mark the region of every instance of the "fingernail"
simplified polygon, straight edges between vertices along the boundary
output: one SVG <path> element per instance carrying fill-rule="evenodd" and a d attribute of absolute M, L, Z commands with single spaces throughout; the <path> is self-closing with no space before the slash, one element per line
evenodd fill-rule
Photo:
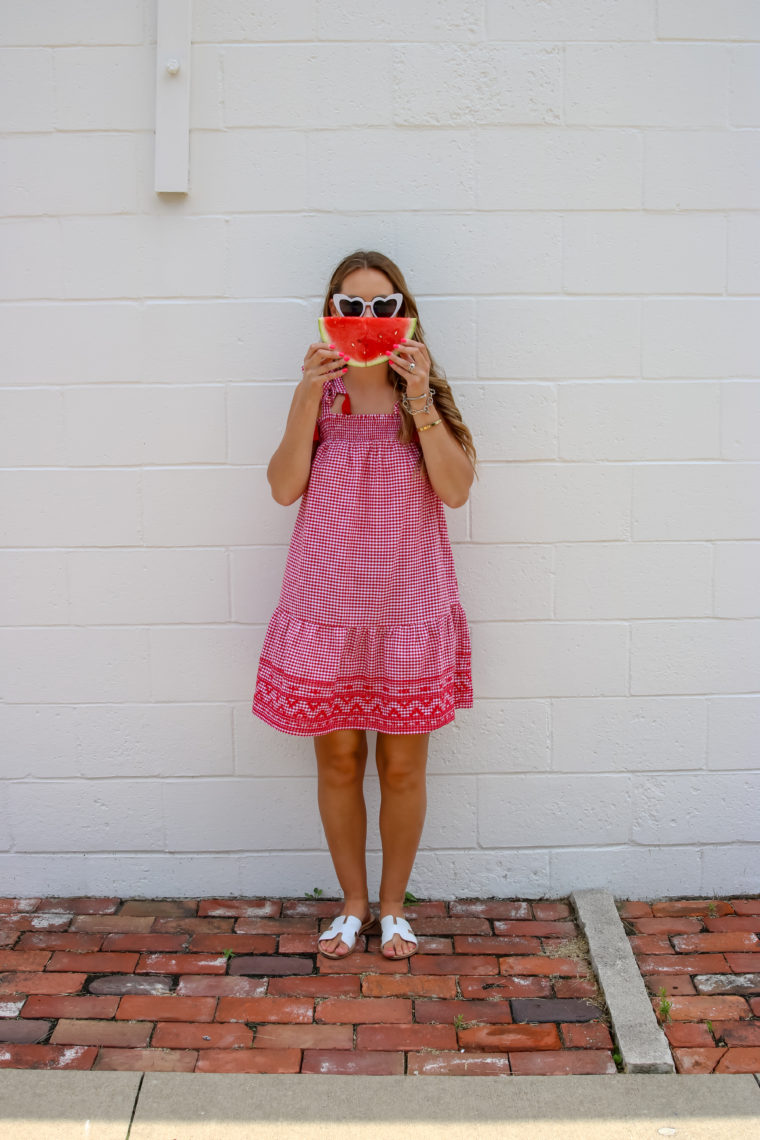
<path fill-rule="evenodd" d="M 331 343 L 330 343 L 328 347 L 331 349 L 335 349 L 336 348 L 335 344 Z"/>

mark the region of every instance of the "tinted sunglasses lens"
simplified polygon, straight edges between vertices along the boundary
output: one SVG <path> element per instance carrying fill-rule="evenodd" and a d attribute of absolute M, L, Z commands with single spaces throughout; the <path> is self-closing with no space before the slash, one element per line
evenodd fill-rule
<path fill-rule="evenodd" d="M 363 316 L 364 304 L 360 299 L 341 297 L 338 302 L 338 307 L 341 315 L 349 317 Z"/>
<path fill-rule="evenodd" d="M 376 317 L 390 317 L 394 316 L 399 306 L 398 299 L 392 296 L 375 298 L 373 302 L 372 311 Z"/>

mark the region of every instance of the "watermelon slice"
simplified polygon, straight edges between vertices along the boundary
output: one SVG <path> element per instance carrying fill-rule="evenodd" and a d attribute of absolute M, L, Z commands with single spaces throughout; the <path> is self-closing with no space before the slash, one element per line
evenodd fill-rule
<path fill-rule="evenodd" d="M 369 367 L 386 361 L 394 343 L 399 343 L 405 338 L 411 339 L 417 324 L 417 317 L 352 317 L 335 316 L 318 318 L 321 338 L 325 343 L 334 343 L 338 350 L 348 355 L 348 364 L 357 367 Z"/>

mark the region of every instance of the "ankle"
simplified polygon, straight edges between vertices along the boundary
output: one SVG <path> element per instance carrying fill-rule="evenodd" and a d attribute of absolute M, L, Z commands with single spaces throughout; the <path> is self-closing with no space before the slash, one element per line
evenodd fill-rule
<path fill-rule="evenodd" d="M 350 913 L 364 915 L 369 911 L 369 902 L 368 895 L 363 896 L 345 896 L 343 902 L 343 914 Z"/>
<path fill-rule="evenodd" d="M 392 900 L 380 899 L 379 904 L 379 912 L 381 916 L 389 914 L 403 916 L 404 912 L 404 902 L 397 899 Z"/>

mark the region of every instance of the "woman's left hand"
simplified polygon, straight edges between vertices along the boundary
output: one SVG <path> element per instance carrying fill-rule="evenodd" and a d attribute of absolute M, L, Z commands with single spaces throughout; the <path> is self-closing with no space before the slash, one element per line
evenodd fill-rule
<path fill-rule="evenodd" d="M 407 381 L 407 392 L 408 396 L 421 395 L 427 391 L 430 376 L 431 362 L 426 346 L 420 342 L 404 338 L 389 354 L 389 363 L 399 375 Z"/>

